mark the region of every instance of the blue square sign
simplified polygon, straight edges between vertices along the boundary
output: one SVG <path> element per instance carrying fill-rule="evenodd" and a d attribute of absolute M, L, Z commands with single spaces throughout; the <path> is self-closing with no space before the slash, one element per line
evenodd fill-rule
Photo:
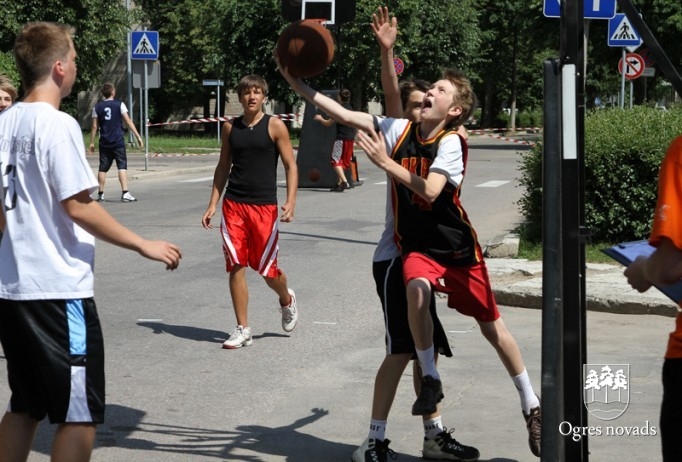
<path fill-rule="evenodd" d="M 584 18 L 589 19 L 609 19 L 615 16 L 616 12 L 616 0 L 584 0 Z M 544 0 L 543 14 L 547 17 L 560 17 L 561 7 L 561 0 Z"/>
<path fill-rule="evenodd" d="M 142 60 L 157 60 L 159 56 L 159 40 L 158 31 L 131 31 L 131 59 Z"/>

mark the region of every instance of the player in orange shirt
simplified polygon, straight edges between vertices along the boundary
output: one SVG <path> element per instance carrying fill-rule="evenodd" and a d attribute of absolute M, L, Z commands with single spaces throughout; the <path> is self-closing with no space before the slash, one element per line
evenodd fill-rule
<path fill-rule="evenodd" d="M 682 136 L 678 136 L 669 146 L 661 166 L 658 183 L 658 196 L 652 230 L 648 242 L 657 249 L 648 257 L 640 257 L 630 264 L 624 273 L 632 287 L 640 292 L 644 292 L 654 285 L 661 287 L 679 282 L 682 277 Z M 668 462 L 682 460 L 682 421 L 680 417 L 682 413 L 682 312 L 677 315 L 675 331 L 670 334 L 664 361 L 662 377 L 663 385 L 663 396 L 660 420 L 663 460 Z"/>

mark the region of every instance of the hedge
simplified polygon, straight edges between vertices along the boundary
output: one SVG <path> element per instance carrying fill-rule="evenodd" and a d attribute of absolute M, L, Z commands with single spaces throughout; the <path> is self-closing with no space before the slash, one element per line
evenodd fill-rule
<path fill-rule="evenodd" d="M 682 109 L 664 111 L 655 108 L 637 107 L 632 109 L 599 109 L 588 112 L 585 118 L 585 224 L 592 234 L 592 241 L 596 243 L 613 243 L 647 238 L 649 232 L 655 204 L 658 172 L 662 158 L 668 146 L 675 137 L 682 134 Z M 523 153 L 519 168 L 521 175 L 519 182 L 525 188 L 519 203 L 520 210 L 526 221 L 522 231 L 524 238 L 532 242 L 541 241 L 542 219 L 542 143 L 538 143 L 532 150 Z"/>

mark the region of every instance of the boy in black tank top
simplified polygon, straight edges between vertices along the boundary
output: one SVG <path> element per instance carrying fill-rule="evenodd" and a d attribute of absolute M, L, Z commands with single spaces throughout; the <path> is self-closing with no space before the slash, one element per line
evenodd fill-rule
<path fill-rule="evenodd" d="M 299 318 L 294 291 L 288 287 L 286 276 L 277 264 L 278 247 L 277 172 L 277 161 L 281 158 L 286 174 L 286 201 L 282 207 L 281 222 L 293 222 L 298 180 L 297 168 L 287 127 L 280 119 L 264 114 L 263 107 L 268 88 L 264 79 L 256 74 L 243 77 L 236 89 L 244 111 L 243 115 L 223 125 L 221 136 L 222 142 L 220 158 L 214 174 L 213 186 L 208 206 L 202 218 L 202 224 L 205 229 L 212 229 L 211 219 L 215 213 L 221 192 L 225 190 L 222 206 L 221 234 L 231 294 L 237 325 L 223 345 L 224 349 L 235 349 L 252 344 L 251 331 L 248 321 L 248 288 L 246 282 L 246 268 L 251 267 L 263 277 L 266 283 L 278 296 L 282 327 L 285 332 L 292 332 Z"/>

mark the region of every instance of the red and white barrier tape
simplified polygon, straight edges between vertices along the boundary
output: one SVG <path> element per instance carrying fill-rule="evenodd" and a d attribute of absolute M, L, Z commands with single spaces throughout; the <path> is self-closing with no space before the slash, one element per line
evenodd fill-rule
<path fill-rule="evenodd" d="M 182 124 L 210 123 L 220 121 L 225 122 L 233 119 L 239 116 L 232 116 L 230 117 L 203 118 L 175 121 L 160 123 L 148 123 L 147 126 L 177 125 Z M 289 113 L 287 114 L 273 114 L 273 116 L 277 117 L 283 120 L 290 120 L 297 121 L 300 115 L 296 113 Z"/>

